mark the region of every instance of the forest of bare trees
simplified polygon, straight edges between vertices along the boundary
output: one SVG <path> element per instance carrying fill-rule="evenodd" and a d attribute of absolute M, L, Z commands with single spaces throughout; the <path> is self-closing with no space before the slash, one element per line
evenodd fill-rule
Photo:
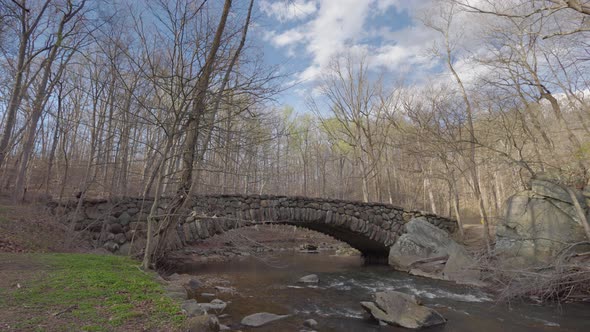
<path fill-rule="evenodd" d="M 261 50 L 248 37 L 256 16 L 252 14 L 256 1 L 158 0 L 136 1 L 34 0 L 0 0 L 0 190 L 17 201 L 50 195 L 55 199 L 131 196 L 161 197 L 197 193 L 261 193 L 314 196 L 386 202 L 412 209 L 426 210 L 465 221 L 494 225 L 506 198 L 528 186 L 528 179 L 543 175 L 580 188 L 587 184 L 590 150 L 590 60 L 590 3 L 579 0 L 436 1 L 420 20 L 439 35 L 429 55 L 445 74 L 425 85 L 373 70 L 365 53 L 352 51 L 335 57 L 305 101 L 306 109 L 293 109 L 274 100 L 290 80 L 261 61 Z M 467 61 L 481 69 L 478 75 L 464 77 L 456 68 Z M 480 47 L 472 50 L 460 42 L 466 30 L 474 34 Z"/>

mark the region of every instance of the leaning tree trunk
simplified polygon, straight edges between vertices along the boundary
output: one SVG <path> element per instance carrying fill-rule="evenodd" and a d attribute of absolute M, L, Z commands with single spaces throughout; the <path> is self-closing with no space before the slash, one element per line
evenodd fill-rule
<path fill-rule="evenodd" d="M 168 239 L 173 237 L 172 234 L 176 229 L 179 219 L 176 215 L 189 200 L 189 195 L 193 182 L 193 168 L 195 160 L 195 148 L 198 143 L 199 120 L 203 115 L 206 109 L 206 98 L 217 55 L 232 3 L 232 0 L 225 0 L 223 10 L 210 50 L 195 88 L 195 98 L 193 102 L 193 108 L 189 115 L 185 126 L 187 133 L 183 148 L 182 157 L 182 166 L 179 185 L 175 202 L 172 202 L 169 211 L 169 215 L 176 217 L 171 218 L 167 218 L 160 226 L 156 235 L 158 239 L 155 245 L 153 256 L 155 255 L 160 256 L 165 252 Z"/>

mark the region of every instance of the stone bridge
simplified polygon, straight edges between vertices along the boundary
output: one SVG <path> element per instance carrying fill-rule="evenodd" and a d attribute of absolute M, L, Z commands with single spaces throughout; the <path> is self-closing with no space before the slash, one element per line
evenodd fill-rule
<path fill-rule="evenodd" d="M 378 257 L 386 257 L 390 248 L 404 231 L 404 224 L 413 218 L 423 216 L 432 224 L 451 233 L 457 229 L 456 221 L 425 212 L 417 211 L 409 211 L 389 204 L 302 197 L 261 195 L 199 195 L 191 198 L 189 210 L 181 211 L 182 221 L 177 230 L 178 243 L 189 245 L 232 229 L 263 224 L 279 224 L 294 225 L 317 231 L 335 238 L 346 243 L 362 252 L 365 256 Z M 101 233 L 102 243 L 121 246 L 145 227 L 145 223 L 152 201 L 132 198 L 126 198 L 113 201 L 99 200 L 84 202 L 83 215 L 77 216 L 78 228 Z M 165 199 L 159 209 L 159 214 L 164 216 L 168 202 Z M 71 213 L 74 206 L 70 203 L 62 213 Z"/>

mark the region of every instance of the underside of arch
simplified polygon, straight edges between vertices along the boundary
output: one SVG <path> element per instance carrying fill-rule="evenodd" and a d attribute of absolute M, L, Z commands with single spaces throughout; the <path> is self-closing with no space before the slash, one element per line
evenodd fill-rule
<path fill-rule="evenodd" d="M 286 224 L 293 225 L 313 230 L 332 237 L 347 244 L 361 252 L 366 257 L 376 258 L 387 257 L 389 250 L 384 244 L 371 239 L 363 235 L 344 228 L 336 227 L 320 223 L 316 224 L 312 223 L 307 223 L 287 222 Z"/>
<path fill-rule="evenodd" d="M 267 224 L 282 225 L 290 225 L 304 228 L 312 230 L 334 238 L 335 239 L 343 242 L 360 251 L 365 257 L 377 260 L 387 257 L 389 249 L 384 243 L 372 239 L 361 232 L 356 232 L 348 228 L 336 226 L 331 224 L 295 221 L 266 221 L 260 222 L 237 223 L 232 223 L 231 227 L 222 227 L 218 223 L 213 232 L 209 232 L 207 236 L 193 239 L 199 239 L 203 240 L 218 234 L 222 234 L 227 231 L 241 228 Z M 194 241 L 186 241 L 189 243 Z"/>

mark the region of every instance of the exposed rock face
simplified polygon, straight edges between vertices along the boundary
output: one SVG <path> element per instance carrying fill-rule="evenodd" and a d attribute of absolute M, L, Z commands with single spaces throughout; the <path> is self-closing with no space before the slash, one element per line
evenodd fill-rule
<path fill-rule="evenodd" d="M 570 196 L 566 190 L 561 186 L 545 180 L 533 180 L 531 190 L 521 192 L 509 198 L 506 205 L 505 218 L 496 230 L 496 251 L 508 257 L 520 258 L 522 262 L 530 263 L 549 262 L 569 243 L 578 242 L 586 240 L 584 231 L 582 227 Z M 574 191 L 583 209 L 587 212 L 588 207 L 580 191 Z"/>
<path fill-rule="evenodd" d="M 457 246 L 450 251 L 448 260 L 446 262 L 442 271 L 443 279 L 448 280 L 455 281 L 459 283 L 472 284 L 481 284 L 481 273 L 477 266 L 477 263 L 462 246 Z"/>
<path fill-rule="evenodd" d="M 278 315 L 270 313 L 264 312 L 260 312 L 262 313 L 257 313 L 247 316 L 242 319 L 241 324 L 246 326 L 253 327 L 258 327 L 277 320 L 285 318 L 291 315 Z"/>
<path fill-rule="evenodd" d="M 389 257 L 389 264 L 400 270 L 408 271 L 414 263 L 429 258 L 437 256 L 448 256 L 450 249 L 456 245 L 446 232 L 434 227 L 422 218 L 415 218 L 405 225 L 406 233 L 402 235 L 390 250 Z"/>
<path fill-rule="evenodd" d="M 399 270 L 409 272 L 413 274 L 465 283 L 478 283 L 480 273 L 475 267 L 476 263 L 463 246 L 455 242 L 448 233 L 436 227 L 420 217 L 409 221 L 405 227 L 406 231 L 390 249 L 388 264 Z"/>
<path fill-rule="evenodd" d="M 403 293 L 391 291 L 379 292 L 375 294 L 375 302 L 361 302 L 360 305 L 376 319 L 382 322 L 407 328 L 415 329 L 437 325 L 446 323 L 446 319 L 436 311 L 427 307 L 423 306 L 412 296 Z"/>

